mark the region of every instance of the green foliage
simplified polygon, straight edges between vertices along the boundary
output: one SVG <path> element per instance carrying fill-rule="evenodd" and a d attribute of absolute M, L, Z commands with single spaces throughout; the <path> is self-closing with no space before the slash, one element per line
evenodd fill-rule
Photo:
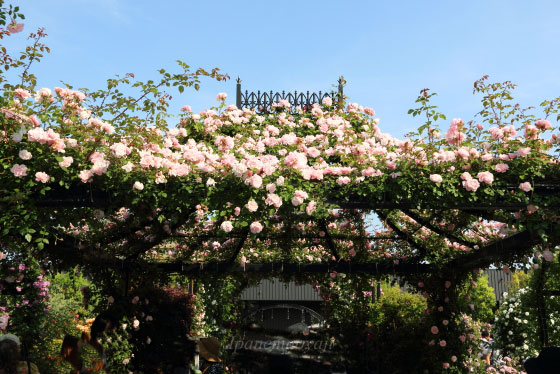
<path fill-rule="evenodd" d="M 368 322 L 367 335 L 371 340 L 370 344 L 374 346 L 371 358 L 373 368 L 377 364 L 381 372 L 394 373 L 421 372 L 422 368 L 429 366 L 428 361 L 429 354 L 427 343 L 423 343 L 427 326 L 424 313 L 427 307 L 426 301 L 422 296 L 408 293 L 396 287 L 383 287 L 385 293 L 377 302 L 373 303 L 372 313 Z"/>
<path fill-rule="evenodd" d="M 458 298 L 462 304 L 461 308 L 464 312 L 475 320 L 482 322 L 491 323 L 494 318 L 494 311 L 496 307 L 496 300 L 494 290 L 489 284 L 487 275 L 483 275 L 478 277 L 473 277 L 473 280 L 468 280 L 459 292 L 459 296 Z M 474 306 L 471 309 L 470 305 Z"/>
<path fill-rule="evenodd" d="M 518 270 L 513 272 L 512 276 L 511 285 L 508 292 L 512 294 L 523 288 L 529 287 L 529 283 L 531 278 L 532 271 L 526 271 Z"/>

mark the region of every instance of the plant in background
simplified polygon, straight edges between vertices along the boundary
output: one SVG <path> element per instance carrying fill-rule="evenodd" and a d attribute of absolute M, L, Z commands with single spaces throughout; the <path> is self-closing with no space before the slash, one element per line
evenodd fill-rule
<path fill-rule="evenodd" d="M 467 279 L 459 292 L 458 298 L 462 304 L 461 309 L 465 311 L 465 313 L 477 321 L 490 323 L 493 322 L 494 316 L 494 311 L 496 307 L 496 300 L 493 288 L 489 286 L 488 280 L 488 276 L 484 275 L 480 276 L 473 275 L 468 279 Z"/>

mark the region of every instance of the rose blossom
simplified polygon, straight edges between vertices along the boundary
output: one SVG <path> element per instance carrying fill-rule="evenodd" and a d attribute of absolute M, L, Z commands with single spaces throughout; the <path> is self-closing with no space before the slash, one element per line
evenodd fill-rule
<path fill-rule="evenodd" d="M 337 179 L 337 183 L 340 185 L 344 185 L 347 184 L 351 181 L 349 177 L 343 176 L 344 177 L 340 177 Z"/>
<path fill-rule="evenodd" d="M 19 157 L 23 160 L 28 160 L 32 158 L 32 154 L 28 151 L 24 149 L 19 152 Z"/>
<path fill-rule="evenodd" d="M 439 344 L 441 347 L 445 347 L 446 346 L 446 342 L 445 340 L 441 340 L 439 343 Z"/>
<path fill-rule="evenodd" d="M 279 195 L 272 193 L 268 193 L 265 202 L 268 205 L 272 205 L 277 208 L 279 208 L 282 204 L 282 199 Z"/>
<path fill-rule="evenodd" d="M 216 98 L 217 101 L 224 101 L 227 97 L 227 93 L 225 93 L 221 92 L 223 93 L 218 93 L 217 97 Z"/>
<path fill-rule="evenodd" d="M 442 365 L 442 366 L 444 369 L 448 369 L 450 366 L 450 364 L 446 362 L 445 361 Z"/>
<path fill-rule="evenodd" d="M 245 206 L 250 212 L 254 212 L 258 210 L 258 204 L 254 201 L 256 200 L 251 199 Z"/>
<path fill-rule="evenodd" d="M 437 326 L 436 327 L 435 325 L 431 327 L 431 333 L 434 334 L 438 334 L 439 330 Z"/>
<path fill-rule="evenodd" d="M 250 227 L 250 231 L 254 234 L 260 233 L 262 231 L 263 227 L 261 223 L 257 221 L 251 223 Z"/>
<path fill-rule="evenodd" d="M 509 168 L 510 167 L 506 164 L 500 163 L 501 164 L 497 164 L 494 169 L 495 169 L 496 172 L 502 173 L 506 172 Z"/>
<path fill-rule="evenodd" d="M 83 183 L 87 183 L 93 176 L 93 172 L 90 170 L 82 170 L 81 172 L 80 170 L 79 176 L 80 178 Z"/>
<path fill-rule="evenodd" d="M 466 180 L 462 182 L 464 188 L 468 191 L 476 191 L 480 186 L 480 185 L 479 181 L 473 178 L 473 179 Z"/>
<path fill-rule="evenodd" d="M 26 166 L 22 164 L 15 164 L 11 169 L 11 171 L 14 175 L 16 177 L 21 178 L 27 175 L 27 166 Z"/>
<path fill-rule="evenodd" d="M 519 189 L 520 189 L 525 192 L 529 192 L 532 188 L 530 182 L 524 182 L 519 185 Z"/>
<path fill-rule="evenodd" d="M 490 184 L 494 181 L 494 177 L 493 174 L 487 171 L 485 171 L 477 174 L 477 177 L 480 182 Z"/>
<path fill-rule="evenodd" d="M 140 191 L 144 189 L 144 184 L 138 181 L 136 181 L 133 185 L 133 189 Z"/>
<path fill-rule="evenodd" d="M 19 88 L 14 91 L 14 92 L 19 98 L 24 99 L 29 98 L 31 95 L 32 94 L 28 91 L 24 89 Z"/>
<path fill-rule="evenodd" d="M 232 223 L 229 221 L 225 221 L 221 224 L 220 228 L 225 232 L 228 233 L 232 231 L 233 227 Z"/>
<path fill-rule="evenodd" d="M 306 208 L 306 213 L 311 216 L 316 209 L 316 205 L 317 205 L 315 201 L 313 200 L 309 202 Z"/>
<path fill-rule="evenodd" d="M 47 174 L 43 172 L 37 172 L 35 175 L 35 180 L 42 183 L 46 183 L 49 182 L 50 178 L 51 177 Z"/>
<path fill-rule="evenodd" d="M 59 166 L 64 167 L 69 167 L 73 162 L 73 158 L 69 156 L 70 157 L 63 157 L 63 160 L 59 162 Z"/>
<path fill-rule="evenodd" d="M 440 183 L 442 182 L 442 178 L 441 175 L 437 174 L 430 174 L 429 178 L 432 182 L 436 183 Z"/>
<path fill-rule="evenodd" d="M 24 25 L 24 23 L 18 23 L 14 20 L 7 26 L 7 30 L 11 33 L 18 33 L 22 31 L 23 31 Z"/>

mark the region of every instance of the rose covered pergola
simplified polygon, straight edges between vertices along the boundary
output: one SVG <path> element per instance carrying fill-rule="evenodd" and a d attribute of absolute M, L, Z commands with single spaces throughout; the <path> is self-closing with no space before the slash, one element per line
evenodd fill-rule
<path fill-rule="evenodd" d="M 167 111 L 170 87 L 197 87 L 202 76 L 225 80 L 218 70 L 191 72 L 189 66 L 181 62 L 182 73 L 174 74 L 161 70 L 161 81 L 136 81 L 133 74 L 108 81 L 107 89 L 93 92 L 65 87 L 37 89 L 35 78 L 26 71 L 40 57 L 42 32 L 35 34 L 32 52 L 25 55 L 20 83 L 6 83 L 2 98 L 0 122 L 0 219 L 2 256 L 29 255 L 42 260 L 45 265 L 60 271 L 79 265 L 96 281 L 126 274 L 125 293 L 130 278 L 173 272 L 195 277 L 203 273 L 251 272 L 256 273 L 327 273 L 334 278 L 339 273 L 400 274 L 409 282 L 426 284 L 432 306 L 444 305 L 456 296 L 452 290 L 472 272 L 491 265 L 505 266 L 553 259 L 559 242 L 560 172 L 556 131 L 549 118 L 558 114 L 560 99 L 542 103 L 543 116 L 536 116 L 512 102 L 512 83 L 488 83 L 486 76 L 475 83 L 475 91 L 483 95 L 480 123 L 452 119 L 448 129 L 439 131 L 438 124 L 447 119 L 429 101 L 434 95 L 423 89 L 411 114 L 426 118 L 419 130 L 400 140 L 383 131 L 373 109 L 332 97 L 303 110 L 282 99 L 266 112 L 226 104 L 226 94 L 217 95 L 218 106 L 195 114 L 187 104 L 175 118 Z M 432 313 L 434 321 L 452 320 L 457 310 L 443 307 Z M 140 91 L 137 96 L 127 96 L 124 85 Z M 438 352 L 444 365 L 448 354 L 444 350 Z M 437 330 L 453 332 L 453 323 Z M 374 230 L 369 227 L 378 219 L 380 227 Z"/>

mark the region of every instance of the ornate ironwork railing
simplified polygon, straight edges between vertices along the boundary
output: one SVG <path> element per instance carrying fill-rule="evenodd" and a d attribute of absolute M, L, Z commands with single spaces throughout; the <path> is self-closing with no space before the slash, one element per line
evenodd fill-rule
<path fill-rule="evenodd" d="M 343 89 L 345 81 L 341 75 L 338 80 L 338 91 L 322 92 L 323 91 L 315 92 L 300 92 L 296 91 L 287 93 L 284 91 L 280 92 L 268 91 L 264 91 L 250 92 L 246 90 L 243 94 L 242 90 L 240 77 L 237 79 L 236 102 L 236 106 L 241 109 L 245 108 L 254 109 L 260 113 L 269 113 L 274 111 L 273 104 L 278 103 L 282 100 L 287 100 L 290 104 L 293 111 L 298 107 L 305 111 L 309 111 L 314 104 L 321 104 L 324 98 L 330 97 L 335 104 L 343 102 L 344 98 Z"/>

